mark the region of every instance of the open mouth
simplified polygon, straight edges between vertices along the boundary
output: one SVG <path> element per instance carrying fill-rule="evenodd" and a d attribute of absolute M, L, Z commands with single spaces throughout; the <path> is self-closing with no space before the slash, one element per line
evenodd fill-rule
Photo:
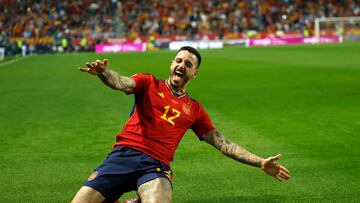
<path fill-rule="evenodd" d="M 180 77 L 180 78 L 184 76 L 184 73 L 178 70 L 176 70 L 174 74 L 178 77 Z"/>

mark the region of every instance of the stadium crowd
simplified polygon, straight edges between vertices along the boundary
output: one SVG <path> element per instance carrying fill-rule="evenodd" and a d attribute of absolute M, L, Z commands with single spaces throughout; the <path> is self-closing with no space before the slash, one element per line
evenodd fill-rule
<path fill-rule="evenodd" d="M 8 46 L 8 51 L 18 53 L 23 45 L 28 46 L 29 52 L 39 53 L 56 51 L 91 50 L 96 42 L 96 40 L 115 36 L 114 28 L 116 24 L 114 18 L 117 7 L 117 2 L 108 0 L 92 1 L 88 0 L 68 1 L 34 0 L 0 0 L 0 46 Z"/>
<path fill-rule="evenodd" d="M 252 30 L 273 33 L 277 30 L 287 31 L 303 29 L 305 27 L 313 27 L 314 18 L 319 17 L 356 16 L 360 15 L 360 0 L 345 0 L 341 1 L 327 0 L 310 1 L 294 0 L 221 0 L 214 1 L 208 0 L 195 1 L 191 0 L 164 0 L 149 2 L 145 0 L 138 1 L 127 1 L 123 3 L 120 15 L 126 31 L 131 36 L 156 34 L 161 35 L 191 35 L 216 33 L 221 36 L 227 33 L 234 33 Z"/>
<path fill-rule="evenodd" d="M 136 38 L 141 36 L 152 37 L 171 35 L 178 35 L 185 36 L 189 39 L 195 39 L 200 36 L 214 34 L 221 38 L 225 37 L 230 33 L 245 33 L 250 30 L 267 33 L 274 33 L 279 30 L 284 32 L 308 29 L 311 33 L 313 22 L 316 17 L 360 16 L 360 0 L 319 0 L 313 1 L 291 0 L 203 0 L 196 1 L 192 0 L 100 0 L 96 1 L 88 0 L 75 0 L 71 1 L 57 0 L 0 0 L 0 46 L 6 47 L 7 54 L 13 54 L 18 53 L 22 46 L 27 45 L 29 53 L 37 53 L 63 51 L 93 50 L 95 44 L 108 38 L 121 37 L 127 37 Z"/>

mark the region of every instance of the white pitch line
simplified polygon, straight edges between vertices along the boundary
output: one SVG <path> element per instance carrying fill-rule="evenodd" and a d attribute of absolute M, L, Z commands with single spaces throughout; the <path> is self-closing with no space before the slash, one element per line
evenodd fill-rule
<path fill-rule="evenodd" d="M 6 66 L 20 61 L 25 59 L 29 57 L 30 56 L 24 56 L 26 57 L 22 57 L 15 59 L 2 63 L 0 63 L 0 67 Z"/>

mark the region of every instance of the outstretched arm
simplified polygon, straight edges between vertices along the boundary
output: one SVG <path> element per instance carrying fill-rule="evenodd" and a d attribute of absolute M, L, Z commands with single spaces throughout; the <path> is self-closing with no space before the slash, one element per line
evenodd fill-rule
<path fill-rule="evenodd" d="M 129 77 L 119 75 L 116 71 L 111 70 L 107 67 L 108 61 L 107 59 L 102 60 L 104 61 L 98 60 L 90 63 L 86 63 L 87 68 L 79 68 L 80 71 L 89 73 L 89 74 L 98 76 L 104 84 L 105 84 L 113 89 L 118 90 L 125 92 L 127 92 L 131 91 L 131 89 L 135 87 L 135 80 Z"/>
<path fill-rule="evenodd" d="M 248 151 L 244 148 L 240 146 L 225 139 L 225 138 L 220 132 L 216 130 L 211 131 L 203 136 L 203 139 L 208 143 L 213 146 L 225 155 L 238 161 L 246 164 L 261 168 L 264 172 L 273 177 L 279 180 L 287 180 L 290 178 L 288 170 L 274 161 L 278 160 L 280 158 L 280 154 L 266 159 L 260 157 Z"/>

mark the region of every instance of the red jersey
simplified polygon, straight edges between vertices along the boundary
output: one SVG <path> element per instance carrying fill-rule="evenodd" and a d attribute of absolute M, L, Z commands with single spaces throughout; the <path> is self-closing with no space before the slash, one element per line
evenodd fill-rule
<path fill-rule="evenodd" d="M 208 115 L 202 106 L 195 100 L 189 97 L 186 93 L 181 95 L 174 95 L 164 80 L 157 80 L 153 75 L 145 74 L 137 74 L 132 76 L 136 83 L 131 93 L 135 94 L 135 105 L 128 121 L 124 126 L 123 131 L 118 134 L 115 146 L 122 146 L 131 148 L 142 152 L 168 165 L 173 161 L 174 153 L 180 141 L 188 129 L 191 128 L 201 141 L 202 136 L 214 129 L 214 127 Z"/>

